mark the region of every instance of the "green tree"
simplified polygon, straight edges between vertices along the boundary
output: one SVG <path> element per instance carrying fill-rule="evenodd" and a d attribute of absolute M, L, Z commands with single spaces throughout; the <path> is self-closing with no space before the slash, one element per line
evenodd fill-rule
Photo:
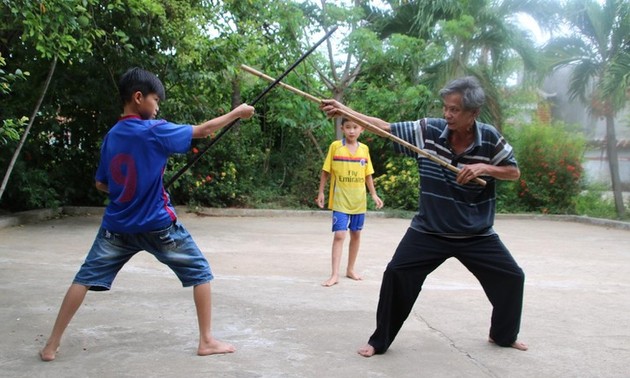
<path fill-rule="evenodd" d="M 90 20 L 88 7 L 99 3 L 94 0 L 85 0 L 80 4 L 61 0 L 36 3 L 29 1 L 6 1 L 2 3 L 3 13 L 6 11 L 10 16 L 9 22 L 3 26 L 2 34 L 8 37 L 18 39 L 39 53 L 39 58 L 49 62 L 48 74 L 24 131 L 5 173 L 0 189 L 0 200 L 5 190 L 11 173 L 28 135 L 45 96 L 59 60 L 63 62 L 70 61 L 75 53 L 90 52 L 94 41 L 102 34 L 101 30 L 88 28 Z"/>
<path fill-rule="evenodd" d="M 361 72 L 365 57 L 372 51 L 379 48 L 380 42 L 375 35 L 359 25 L 365 18 L 364 10 L 360 6 L 363 2 L 359 0 L 354 0 L 345 5 L 335 2 L 331 3 L 325 0 L 320 0 L 318 5 L 308 2 L 303 3 L 304 13 L 313 21 L 310 26 L 311 32 L 323 31 L 327 32 L 334 26 L 340 27 L 333 39 L 339 41 L 336 46 L 331 39 L 326 41 L 326 54 L 317 64 L 313 64 L 319 78 L 329 93 L 326 97 L 340 101 L 344 100 L 346 94 Z M 336 139 L 340 139 L 343 135 L 340 128 L 341 118 L 334 121 Z"/>
<path fill-rule="evenodd" d="M 623 201 L 618 159 L 614 118 L 627 102 L 626 92 L 630 83 L 630 3 L 622 0 L 606 0 L 603 4 L 593 0 L 573 0 L 566 3 L 563 13 L 570 29 L 569 36 L 558 37 L 549 41 L 545 49 L 551 69 L 568 66 L 572 69 L 569 87 L 570 99 L 579 99 L 588 109 L 593 116 L 604 117 L 606 121 L 606 147 L 616 210 L 619 217 L 623 216 L 625 209 Z"/>
<path fill-rule="evenodd" d="M 24 206 L 28 208 L 47 205 L 15 200 L 29 194 L 25 191 L 37 182 L 42 183 L 42 190 L 53 190 L 61 204 L 92 204 L 102 202 L 103 198 L 93 187 L 93 176 L 102 137 L 115 121 L 120 111 L 116 85 L 119 75 L 131 66 L 136 65 L 152 70 L 164 78 L 184 34 L 191 29 L 184 26 L 194 18 L 187 1 L 116 1 L 105 3 L 94 1 L 73 2 L 59 0 L 42 2 L 8 1 L 1 3 L 3 19 L 9 20 L 0 27 L 0 49 L 11 52 L 11 69 L 19 67 L 32 73 L 30 81 L 15 83 L 13 94 L 3 102 L 3 117 L 24 114 L 31 111 L 33 104 L 42 101 L 38 111 L 33 112 L 31 138 L 25 141 L 23 159 L 13 160 L 21 169 L 17 170 L 12 188 L 13 196 L 2 201 L 9 207 Z M 47 76 L 51 77 L 49 92 L 55 96 L 48 96 L 37 88 L 40 82 L 45 82 Z M 29 180 L 27 173 L 40 170 L 48 182 Z M 0 161 L 8 161 L 6 149 L 0 152 Z M 60 65 L 52 65 L 56 55 Z"/>
<path fill-rule="evenodd" d="M 418 1 L 389 1 L 393 10 L 391 14 L 375 12 L 375 19 L 373 23 L 381 35 L 385 36 L 394 33 L 402 33 L 424 39 L 430 44 L 442 49 L 442 53 L 419 71 L 422 83 L 435 92 L 454 77 L 466 75 L 474 75 L 480 80 L 486 91 L 487 105 L 482 114 L 483 119 L 501 128 L 505 118 L 502 111 L 507 79 L 522 71 L 535 72 L 538 66 L 534 42 L 529 32 L 520 25 L 515 15 L 521 13 L 530 15 L 545 28 L 552 24 L 552 16 L 555 3 L 544 0 L 471 0 L 465 1 L 443 0 L 434 2 Z"/>
<path fill-rule="evenodd" d="M 3 118 L 0 127 L 0 146 L 4 146 L 11 140 L 15 141 L 20 139 L 20 132 L 24 127 L 28 121 L 27 117 L 23 116 L 18 119 L 10 118 Z M 12 90 L 12 84 L 17 80 L 26 80 L 26 77 L 31 74 L 28 72 L 22 72 L 22 70 L 18 68 L 13 72 L 7 72 L 2 68 L 6 65 L 6 61 L 1 52 L 0 53 L 0 96 L 5 96 L 10 94 Z"/>
<path fill-rule="evenodd" d="M 121 110 L 116 86 L 119 75 L 132 66 L 140 66 L 155 72 L 167 87 L 167 100 L 161 104 L 159 116 L 180 123 L 196 123 L 224 113 L 235 103 L 251 100 L 267 84 L 240 73 L 238 65 L 245 63 L 255 66 L 272 75 L 281 72 L 301 54 L 309 43 L 302 31 L 305 20 L 293 1 L 250 1 L 119 0 L 105 3 L 63 2 L 64 5 L 82 7 L 87 10 L 81 22 L 89 31 L 99 30 L 103 33 L 90 50 L 75 48 L 64 63 L 60 59 L 50 82 L 49 95 L 45 96 L 16 166 L 11 184 L 2 200 L 2 206 L 15 211 L 45 206 L 51 193 L 62 204 L 87 205 L 101 204 L 105 198 L 93 188 L 93 177 L 103 135 L 115 122 Z M 192 198 L 188 189 L 196 190 L 195 183 L 213 173 L 213 187 L 192 193 L 195 197 L 220 206 L 237 205 L 254 197 L 253 191 L 269 188 L 280 196 L 287 194 L 302 181 L 302 175 L 317 161 L 317 150 L 310 141 L 327 134 L 320 126 L 326 119 L 317 107 L 289 94 L 277 91 L 257 104 L 258 117 L 241 128 L 237 126 L 173 186 L 173 198 L 181 203 Z M 33 73 L 28 81 L 13 82 L 11 96 L 3 96 L 0 118 L 8 120 L 30 113 L 41 92 L 34 90 L 46 77 L 50 64 L 35 47 L 34 40 L 25 39 L 21 15 L 23 8 L 33 12 L 56 12 L 55 2 L 34 3 L 35 8 L 28 8 L 26 2 L 1 2 L 0 49 L 2 56 L 11 52 L 6 71 L 15 73 L 18 68 Z M 300 75 L 292 75 L 288 80 L 320 85 L 307 63 L 298 67 Z M 5 166 L 18 142 L 10 138 L 6 147 L 0 150 L 0 163 Z M 194 154 L 172 158 L 166 173 L 181 166 Z M 218 178 L 223 171 L 230 181 L 222 184 Z M 208 141 L 201 140 L 192 147 L 199 149 Z M 12 14 L 9 7 L 15 7 L 17 14 Z M 234 200 L 230 188 L 236 188 Z"/>
<path fill-rule="evenodd" d="M 422 39 L 416 37 L 397 33 L 380 36 L 368 27 L 376 12 L 384 12 L 379 9 L 366 6 L 366 2 L 360 1 L 349 2 L 347 7 L 332 5 L 325 1 L 321 1 L 319 6 L 312 5 L 306 12 L 314 22 L 314 27 L 319 28 L 334 24 L 341 27 L 328 46 L 327 57 L 318 61 L 317 72 L 328 93 L 325 97 L 337 99 L 360 111 L 388 120 L 415 119 L 431 103 L 433 96 L 423 85 L 419 85 L 419 71 L 439 53 Z M 369 144 L 376 171 L 380 174 L 386 170 L 386 161 L 391 150 L 390 144 L 387 140 L 375 137 L 366 132 L 361 139 Z M 340 138 L 339 128 L 336 127 L 335 137 Z M 322 139 L 327 143 L 329 139 Z"/>
<path fill-rule="evenodd" d="M 199 204 L 217 206 L 241 206 L 247 203 L 280 199 L 285 202 L 297 196 L 299 201 L 306 201 L 307 190 L 300 190 L 315 180 L 304 178 L 306 172 L 311 172 L 317 151 L 310 142 L 322 130 L 318 126 L 324 118 L 316 106 L 280 89 L 275 89 L 256 104 L 258 124 L 251 120 L 243 127 L 236 125 L 198 161 L 180 181 L 182 185 L 177 184 L 174 193 L 179 201 L 186 201 L 191 198 Z M 240 64 L 247 64 L 260 70 L 271 76 L 277 76 L 296 60 L 310 44 L 303 30 L 303 25 L 306 21 L 298 7 L 291 1 L 259 1 L 246 3 L 241 1 L 222 1 L 213 10 L 215 16 L 208 24 L 215 36 L 200 47 L 208 50 L 208 58 L 217 65 L 211 69 L 206 62 L 199 68 L 200 72 L 214 73 L 218 83 L 223 82 L 223 87 L 213 89 L 217 96 L 231 93 L 231 101 L 220 106 L 224 109 L 242 101 L 249 102 L 260 93 L 267 83 L 238 70 Z M 285 81 L 296 86 L 309 86 L 314 82 L 312 72 L 307 62 L 302 62 Z M 190 192 L 191 185 L 209 176 L 214 178 L 201 187 L 205 193 Z M 235 191 L 230 191 L 229 196 L 220 195 L 224 190 L 221 177 L 233 180 Z M 232 176 L 216 176 L 224 172 L 233 172 Z M 207 143 L 201 140 L 199 149 Z"/>

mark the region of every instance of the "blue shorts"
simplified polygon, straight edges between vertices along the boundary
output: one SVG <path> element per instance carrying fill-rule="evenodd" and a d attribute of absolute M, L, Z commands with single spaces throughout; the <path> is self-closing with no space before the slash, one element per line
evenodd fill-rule
<path fill-rule="evenodd" d="M 359 231 L 363 229 L 365 218 L 365 214 L 348 214 L 336 211 L 333 211 L 332 226 L 332 232 L 341 231 L 346 231 L 350 228 L 350 231 Z"/>
<path fill-rule="evenodd" d="M 193 240 L 190 234 L 181 223 L 176 222 L 167 228 L 161 230 L 135 234 L 117 233 L 111 232 L 101 227 L 85 260 L 75 277 L 73 283 L 88 286 L 90 290 L 99 291 L 109 290 L 117 274 L 124 265 L 137 253 L 144 250 L 152 254 L 161 262 L 167 265 L 177 276 L 184 287 L 193 286 L 206 283 L 212 280 L 213 276 L 208 262 Z"/>

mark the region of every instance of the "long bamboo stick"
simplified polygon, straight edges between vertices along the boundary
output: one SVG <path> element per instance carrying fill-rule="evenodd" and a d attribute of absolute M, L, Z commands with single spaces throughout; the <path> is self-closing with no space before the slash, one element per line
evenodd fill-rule
<path fill-rule="evenodd" d="M 341 109 L 338 109 L 338 113 L 358 124 L 362 126 L 367 130 L 375 134 L 393 141 L 413 151 L 446 168 L 455 173 L 459 173 L 460 169 L 444 161 L 424 150 L 364 120 L 350 113 Z M 315 103 L 321 104 L 322 100 L 287 84 L 282 82 L 278 82 L 277 85 L 297 94 Z M 274 83 L 275 79 L 246 65 L 241 65 L 241 69 L 249 73 Z M 477 177 L 473 181 L 483 186 L 487 184 L 485 180 Z"/>

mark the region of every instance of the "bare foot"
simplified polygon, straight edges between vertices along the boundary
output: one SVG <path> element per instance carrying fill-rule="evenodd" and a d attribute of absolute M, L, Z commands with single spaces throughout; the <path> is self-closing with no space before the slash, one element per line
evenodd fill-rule
<path fill-rule="evenodd" d="M 361 276 L 356 274 L 352 271 L 348 271 L 346 274 L 346 278 L 347 277 L 354 280 L 362 280 L 362 278 Z"/>
<path fill-rule="evenodd" d="M 41 360 L 47 362 L 52 361 L 56 358 L 56 354 L 58 350 L 59 346 L 49 345 L 51 344 L 46 344 L 46 345 L 39 353 Z"/>
<path fill-rule="evenodd" d="M 205 356 L 217 354 L 221 354 L 232 353 L 236 351 L 236 349 L 233 345 L 214 339 L 213 338 L 210 342 L 206 343 L 200 342 L 197 354 L 200 356 Z"/>
<path fill-rule="evenodd" d="M 524 351 L 528 350 L 528 346 L 524 343 L 517 340 L 513 344 L 512 342 L 511 347 L 519 350 Z"/>
<path fill-rule="evenodd" d="M 375 354 L 375 350 L 374 347 L 369 344 L 366 344 L 357 350 L 357 353 L 365 357 L 370 357 L 374 355 Z"/>
<path fill-rule="evenodd" d="M 334 276 L 330 278 L 322 283 L 322 286 L 326 287 L 330 287 L 338 283 L 338 278 Z"/>
<path fill-rule="evenodd" d="M 509 346 L 513 348 L 514 348 L 518 350 L 524 351 L 528 350 L 528 346 L 524 343 L 517 340 Z M 494 344 L 495 343 L 493 339 L 491 338 L 488 339 L 489 342 Z"/>

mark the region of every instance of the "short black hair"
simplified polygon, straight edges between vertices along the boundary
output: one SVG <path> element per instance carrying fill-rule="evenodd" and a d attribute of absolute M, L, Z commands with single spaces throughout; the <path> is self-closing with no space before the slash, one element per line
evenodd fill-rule
<path fill-rule="evenodd" d="M 153 93 L 157 94 L 161 101 L 165 100 L 165 90 L 163 85 L 159 78 L 155 74 L 138 67 L 134 67 L 126 71 L 121 77 L 118 84 L 120 97 L 123 103 L 124 104 L 132 98 L 133 93 L 140 91 L 145 96 Z"/>

